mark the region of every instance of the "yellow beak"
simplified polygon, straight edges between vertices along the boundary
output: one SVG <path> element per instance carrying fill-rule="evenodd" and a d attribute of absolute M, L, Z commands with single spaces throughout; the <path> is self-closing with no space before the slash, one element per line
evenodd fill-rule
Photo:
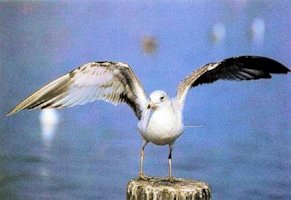
<path fill-rule="evenodd" d="M 151 102 L 150 102 L 147 108 L 150 109 L 156 109 L 157 107 L 157 105 L 155 103 Z"/>

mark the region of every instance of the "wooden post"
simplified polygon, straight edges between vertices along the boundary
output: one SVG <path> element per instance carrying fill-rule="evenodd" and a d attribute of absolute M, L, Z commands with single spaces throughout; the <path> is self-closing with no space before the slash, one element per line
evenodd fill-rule
<path fill-rule="evenodd" d="M 151 177 L 148 181 L 139 179 L 134 179 L 129 181 L 127 187 L 127 200 L 211 200 L 211 191 L 209 186 L 205 183 L 200 181 L 192 180 L 187 179 L 175 178 L 173 182 L 171 182 L 166 179 L 159 178 L 155 177 Z"/>

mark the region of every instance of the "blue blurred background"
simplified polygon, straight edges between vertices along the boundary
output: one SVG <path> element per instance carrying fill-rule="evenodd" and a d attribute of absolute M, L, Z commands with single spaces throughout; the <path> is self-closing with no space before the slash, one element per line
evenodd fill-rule
<path fill-rule="evenodd" d="M 129 63 L 139 77 L 148 93 L 156 89 L 162 89 L 175 96 L 177 84 L 189 73 L 201 65 L 228 57 L 247 54 L 271 57 L 291 67 L 291 1 L 260 0 L 152 1 L 115 1 L 36 1 L 26 2 L 13 1 L 0 3 L 0 89 L 0 199 L 125 199 L 126 184 L 128 180 L 137 176 L 141 141 L 136 126 L 137 121 L 131 109 L 125 105 L 115 107 L 102 101 L 63 110 L 50 114 L 42 113 L 40 122 L 40 111 L 26 111 L 10 117 L 4 115 L 22 99 L 46 83 L 86 62 L 94 60 L 104 60 L 123 61 Z M 173 155 L 173 176 L 203 180 L 211 185 L 213 199 L 291 199 L 291 135 L 290 76 L 275 76 L 270 80 L 262 80 L 250 82 L 231 82 L 223 81 L 193 89 L 188 96 L 184 114 L 185 124 L 204 124 L 202 128 L 190 128 L 185 130 L 184 134 L 176 143 Z M 168 148 L 148 145 L 146 149 L 145 172 L 150 175 L 167 176 L 167 160 Z M 46 132 L 41 125 L 47 121 L 56 127 Z"/>

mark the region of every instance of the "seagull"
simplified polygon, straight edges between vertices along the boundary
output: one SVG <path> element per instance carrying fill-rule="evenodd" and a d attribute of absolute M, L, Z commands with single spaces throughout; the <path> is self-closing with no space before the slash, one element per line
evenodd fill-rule
<path fill-rule="evenodd" d="M 19 111 L 26 109 L 64 108 L 83 104 L 97 100 L 103 100 L 111 103 L 115 105 L 122 103 L 126 103 L 131 107 L 139 121 L 137 127 L 142 139 L 142 145 L 140 153 L 140 161 L 139 178 L 146 180 L 150 178 L 144 174 L 143 166 L 145 153 L 144 152 L 145 148 L 148 143 L 152 143 L 156 145 L 169 145 L 168 164 L 168 178 L 173 181 L 172 170 L 172 152 L 175 141 L 184 132 L 183 113 L 184 103 L 189 90 L 200 85 L 214 82 L 218 80 L 234 80 L 238 81 L 245 80 L 268 79 L 271 78 L 271 74 L 286 74 L 291 71 L 282 64 L 272 59 L 259 56 L 240 56 L 225 59 L 221 61 L 206 64 L 194 71 L 181 82 L 178 87 L 176 97 L 170 98 L 167 93 L 161 90 L 153 91 L 148 97 L 138 78 L 128 64 L 121 62 L 104 61 L 87 63 L 49 83 L 38 90 L 21 102 L 6 115 L 12 115 Z"/>

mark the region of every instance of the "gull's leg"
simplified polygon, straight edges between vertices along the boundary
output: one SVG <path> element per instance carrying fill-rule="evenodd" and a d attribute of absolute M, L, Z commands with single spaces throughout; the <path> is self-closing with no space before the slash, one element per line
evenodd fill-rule
<path fill-rule="evenodd" d="M 143 140 L 142 146 L 140 154 L 140 165 L 139 178 L 142 179 L 146 180 L 149 178 L 145 176 L 143 170 L 144 154 L 145 156 L 144 152 L 145 146 L 146 146 L 148 142 L 149 141 Z"/>
<path fill-rule="evenodd" d="M 168 179 L 171 181 L 173 181 L 174 180 L 172 174 L 172 152 L 173 144 L 169 144 L 169 152 L 168 161 L 169 171 L 169 175 Z"/>

